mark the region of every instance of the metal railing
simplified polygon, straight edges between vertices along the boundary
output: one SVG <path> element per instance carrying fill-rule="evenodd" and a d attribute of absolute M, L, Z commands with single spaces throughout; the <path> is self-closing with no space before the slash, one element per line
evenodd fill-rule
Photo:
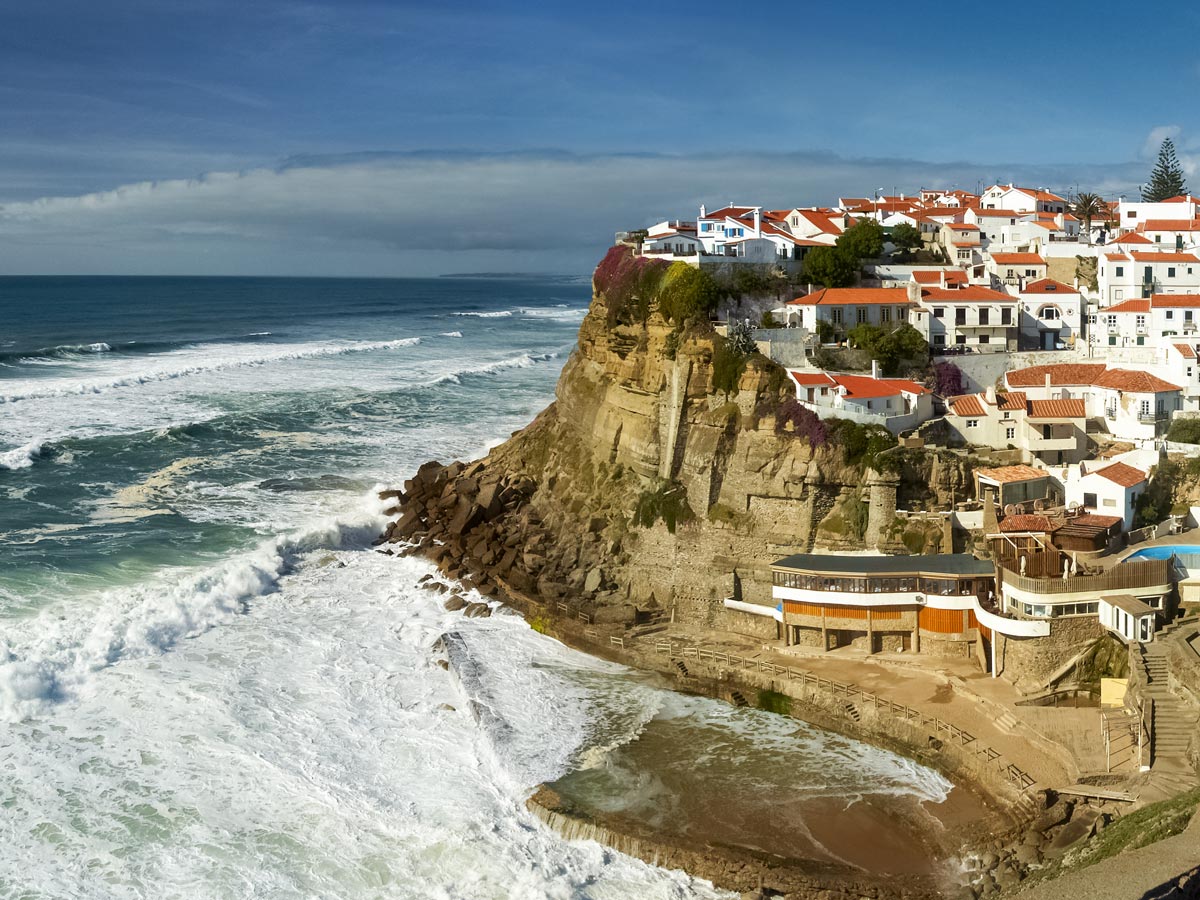
<path fill-rule="evenodd" d="M 1143 560 L 1123 562 L 1105 573 L 1097 575 L 1072 575 L 1065 579 L 1060 574 L 1043 577 L 1023 576 L 1007 567 L 1012 560 L 1004 560 L 1001 569 L 1004 583 L 1014 589 L 1037 593 L 1071 593 L 1143 588 L 1167 584 L 1170 580 L 1170 560 Z"/>
<path fill-rule="evenodd" d="M 882 711 L 906 722 L 932 729 L 935 735 L 945 735 L 966 753 L 983 758 L 989 763 L 996 763 L 1000 773 L 1020 790 L 1025 790 L 1035 784 L 1035 779 L 1015 765 L 1004 761 L 1001 754 L 993 748 L 979 742 L 975 736 L 947 721 L 865 690 L 856 685 L 822 677 L 808 672 L 719 650 L 697 646 L 675 646 L 669 640 L 655 641 L 655 652 L 668 654 L 671 658 L 692 659 L 697 662 L 708 661 L 783 677 L 815 692 L 825 692 L 831 697 L 840 697 L 848 701 L 857 701 L 865 707 L 869 705 L 877 712 Z"/>

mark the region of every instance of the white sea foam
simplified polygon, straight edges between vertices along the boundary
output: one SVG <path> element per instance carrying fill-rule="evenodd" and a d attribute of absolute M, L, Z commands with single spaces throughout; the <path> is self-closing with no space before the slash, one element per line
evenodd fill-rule
<path fill-rule="evenodd" d="M 462 338 L 464 334 L 460 331 L 440 332 L 440 336 L 446 337 L 457 338 Z"/>
<path fill-rule="evenodd" d="M 40 457 L 45 448 L 45 440 L 35 439 L 22 446 L 6 451 L 0 452 L 0 471 L 7 470 L 14 470 L 27 468 L 33 465 L 36 459 Z"/>
<path fill-rule="evenodd" d="M 345 520 L 329 520 L 265 542 L 256 549 L 209 568 L 191 572 L 166 572 L 159 580 L 128 590 L 106 591 L 89 604 L 77 602 L 63 609 L 50 608 L 24 627 L 8 629 L 0 641 L 0 718 L 16 720 L 42 712 L 47 704 L 73 698 L 89 688 L 96 673 L 121 661 L 162 653 L 182 640 L 233 620 L 251 600 L 275 589 L 281 576 L 307 551 L 362 543 L 378 533 L 384 521 L 378 501 L 372 498 L 357 512 Z"/>
<path fill-rule="evenodd" d="M 514 316 L 513 310 L 503 310 L 501 311 L 471 311 L 455 312 L 451 314 L 460 317 L 495 318 L 504 318 Z"/>
<path fill-rule="evenodd" d="M 450 383 L 459 384 L 464 376 L 471 376 L 495 374 L 507 369 L 522 368 L 530 368 L 542 362 L 550 361 L 559 357 L 558 351 L 538 354 L 525 353 L 483 364 L 464 367 L 442 375 L 425 383 L 429 385 Z"/>
<path fill-rule="evenodd" d="M 290 345 L 271 345 L 271 349 L 251 344 L 249 352 L 222 354 L 214 348 L 203 347 L 190 351 L 178 351 L 153 358 L 159 367 L 140 371 L 115 373 L 109 378 L 97 378 L 93 376 L 15 380 L 17 387 L 0 396 L 0 403 L 21 401 L 59 396 L 96 394 L 112 390 L 187 377 L 236 368 L 255 367 L 295 360 L 399 349 L 420 343 L 419 336 L 387 341 L 322 342 Z"/>

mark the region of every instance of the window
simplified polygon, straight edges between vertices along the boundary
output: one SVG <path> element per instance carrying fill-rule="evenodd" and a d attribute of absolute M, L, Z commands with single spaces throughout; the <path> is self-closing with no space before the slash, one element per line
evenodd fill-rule
<path fill-rule="evenodd" d="M 1115 277 L 1123 277 L 1123 266 L 1115 266 Z"/>
<path fill-rule="evenodd" d="M 1167 272 L 1167 278 L 1174 278 L 1176 275 L 1176 271 L 1175 267 L 1168 267 Z"/>
<path fill-rule="evenodd" d="M 1015 428 L 1010 427 L 1005 429 L 1005 439 L 1012 441 L 1015 437 Z"/>
<path fill-rule="evenodd" d="M 955 343 L 958 345 L 966 345 L 966 336 L 961 334 L 956 335 Z"/>
<path fill-rule="evenodd" d="M 856 310 L 856 320 L 857 324 L 863 324 L 867 322 L 868 318 L 868 310 L 864 307 L 858 307 Z"/>
<path fill-rule="evenodd" d="M 982 345 L 990 343 L 990 336 L 986 334 L 981 334 L 978 338 L 978 343 Z"/>
<path fill-rule="evenodd" d="M 955 309 L 955 325 L 966 325 L 966 308 L 960 307 Z"/>
<path fill-rule="evenodd" d="M 1140 331 L 1145 330 L 1145 322 L 1146 316 L 1138 314 L 1135 319 L 1136 328 Z"/>
<path fill-rule="evenodd" d="M 1184 321 L 1189 322 L 1193 321 L 1193 310 L 1184 310 Z"/>
<path fill-rule="evenodd" d="M 1084 493 L 1083 498 L 1083 507 L 1096 508 L 1097 504 L 1097 497 L 1095 493 Z"/>
<path fill-rule="evenodd" d="M 1138 213 L 1134 210 L 1128 210 L 1127 213 L 1127 218 L 1136 218 Z"/>
<path fill-rule="evenodd" d="M 1024 274 L 1028 277 L 1035 277 L 1037 273 L 1035 269 L 1026 269 Z"/>
<path fill-rule="evenodd" d="M 704 231 L 711 231 L 712 227 L 712 223 L 702 223 L 701 230 Z"/>
<path fill-rule="evenodd" d="M 841 325 L 844 317 L 842 316 L 843 310 L 840 308 L 833 308 L 830 312 L 830 319 L 832 324 L 837 325 Z"/>
<path fill-rule="evenodd" d="M 1105 498 L 1103 501 L 1103 506 L 1106 508 L 1115 508 L 1117 504 L 1115 499 L 1109 498 Z"/>
<path fill-rule="evenodd" d="M 892 308 L 888 306 L 882 306 L 880 309 L 880 323 L 886 323 L 891 321 Z"/>
<path fill-rule="evenodd" d="M 1166 320 L 1173 320 L 1173 310 L 1166 310 L 1165 315 Z"/>
<path fill-rule="evenodd" d="M 1161 243 L 1161 234 L 1155 234 L 1154 237 L 1154 242 L 1157 243 Z"/>
<path fill-rule="evenodd" d="M 1008 278 L 1013 278 L 1014 276 L 1014 270 L 1010 268 L 1011 269 L 1007 269 L 1006 276 Z"/>
<path fill-rule="evenodd" d="M 977 427 L 979 423 L 977 419 L 967 419 L 966 422 L 966 428 L 973 428 Z"/>
<path fill-rule="evenodd" d="M 933 307 L 933 317 L 939 319 L 945 318 L 944 317 L 945 310 L 944 307 Z"/>
<path fill-rule="evenodd" d="M 961 260 L 967 260 L 971 258 L 971 250 L 963 250 L 961 249 L 957 251 L 957 258 Z"/>
<path fill-rule="evenodd" d="M 944 346 L 945 342 L 945 337 L 943 334 L 933 335 L 933 342 L 935 346 Z"/>
<path fill-rule="evenodd" d="M 1107 325 L 1111 328 L 1115 328 L 1117 324 L 1117 319 L 1116 315 L 1107 315 Z"/>
<path fill-rule="evenodd" d="M 1061 318 L 1060 312 L 1058 308 L 1052 305 L 1048 305 L 1041 308 L 1039 312 L 1039 317 L 1044 320 L 1055 320 Z"/>
<path fill-rule="evenodd" d="M 989 324 L 990 310 L 986 308 L 980 308 L 978 312 L 979 322 L 980 325 L 985 325 Z"/>
<path fill-rule="evenodd" d="M 1012 325 L 1012 312 L 1011 308 L 1005 307 L 1001 309 L 1001 324 L 1006 325 Z"/>
<path fill-rule="evenodd" d="M 1140 414 L 1145 416 L 1150 414 L 1150 400 L 1142 400 L 1140 403 Z"/>

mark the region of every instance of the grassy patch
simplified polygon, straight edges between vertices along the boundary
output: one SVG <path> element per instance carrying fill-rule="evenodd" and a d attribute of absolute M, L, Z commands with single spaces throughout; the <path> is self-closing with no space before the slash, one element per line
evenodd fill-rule
<path fill-rule="evenodd" d="M 678 524 L 690 521 L 696 517 L 687 502 L 686 492 L 681 484 L 665 481 L 660 483 L 655 489 L 643 492 L 640 496 L 634 513 L 635 523 L 644 528 L 650 528 L 661 518 L 666 525 L 670 533 L 674 533 Z"/>

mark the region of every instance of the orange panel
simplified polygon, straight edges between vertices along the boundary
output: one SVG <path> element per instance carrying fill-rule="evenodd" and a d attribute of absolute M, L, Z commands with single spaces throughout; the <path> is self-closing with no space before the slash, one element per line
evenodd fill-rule
<path fill-rule="evenodd" d="M 845 619 L 866 620 L 867 607 L 825 605 L 804 603 L 793 601 L 784 601 L 784 612 L 793 615 L 821 616 L 823 607 L 828 617 Z M 904 610 L 892 608 L 871 608 L 873 620 L 897 620 L 902 617 Z"/>
<path fill-rule="evenodd" d="M 945 610 L 926 607 L 921 609 L 919 613 L 919 627 L 924 630 L 935 633 L 946 634 L 958 634 L 964 632 L 963 619 L 963 612 L 959 610 Z"/>

